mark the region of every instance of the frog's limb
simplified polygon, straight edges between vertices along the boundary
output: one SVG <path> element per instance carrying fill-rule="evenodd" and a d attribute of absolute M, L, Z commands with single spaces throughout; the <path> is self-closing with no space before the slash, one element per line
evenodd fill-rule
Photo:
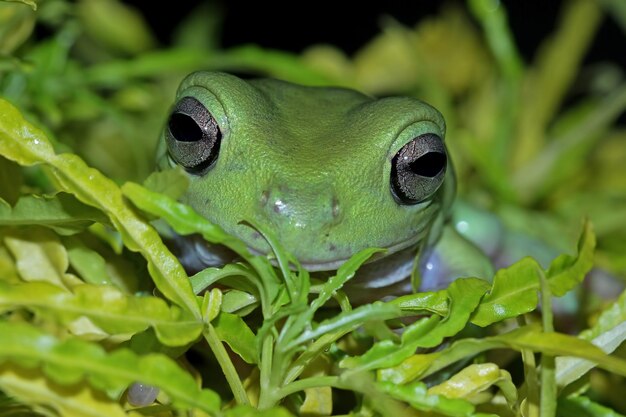
<path fill-rule="evenodd" d="M 440 237 L 434 246 L 424 248 L 418 256 L 417 264 L 412 277 L 413 288 L 417 291 L 431 291 L 445 288 L 458 277 L 476 277 L 490 280 L 494 273 L 494 268 L 490 260 L 480 248 L 457 232 L 451 225 L 445 225 Z"/>

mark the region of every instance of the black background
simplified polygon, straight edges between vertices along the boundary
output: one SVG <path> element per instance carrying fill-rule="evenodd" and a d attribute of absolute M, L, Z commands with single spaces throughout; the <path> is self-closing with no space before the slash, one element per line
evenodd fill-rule
<path fill-rule="evenodd" d="M 444 4 L 455 3 L 465 7 L 464 2 L 452 0 L 447 2 L 426 0 L 416 1 L 351 2 L 329 1 L 305 2 L 300 1 L 284 3 L 261 1 L 224 0 L 215 2 L 223 15 L 220 44 L 225 47 L 239 45 L 243 43 L 254 43 L 265 47 L 298 52 L 313 44 L 330 43 L 351 54 L 375 36 L 381 30 L 381 22 L 384 17 L 391 17 L 398 22 L 412 26 L 425 16 L 436 14 Z M 502 2 L 507 9 L 509 22 L 520 50 L 527 62 L 531 60 L 540 42 L 554 30 L 563 1 L 551 0 L 509 0 Z M 179 0 L 175 2 L 158 2 L 133 0 L 127 2 L 140 9 L 162 44 L 168 45 L 173 29 L 203 0 Z M 626 68 L 626 40 L 617 23 L 610 17 L 605 17 L 591 47 L 585 59 L 586 63 L 611 60 Z"/>

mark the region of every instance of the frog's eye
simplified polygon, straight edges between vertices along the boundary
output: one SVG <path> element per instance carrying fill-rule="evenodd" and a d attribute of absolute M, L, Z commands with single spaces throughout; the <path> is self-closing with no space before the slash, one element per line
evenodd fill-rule
<path fill-rule="evenodd" d="M 189 173 L 200 174 L 210 168 L 215 161 L 219 153 L 221 138 L 221 133 L 215 119 L 202 103 L 193 97 L 184 97 L 176 104 L 169 118 L 165 135 L 170 156 L 178 164 L 183 166 Z"/>
<path fill-rule="evenodd" d="M 420 203 L 432 196 L 442 184 L 447 166 L 447 158 L 446 151 L 441 138 L 435 134 L 427 133 L 413 139 L 402 147 L 392 159 L 391 178 L 391 187 L 393 195 L 399 203 L 408 205 Z"/>

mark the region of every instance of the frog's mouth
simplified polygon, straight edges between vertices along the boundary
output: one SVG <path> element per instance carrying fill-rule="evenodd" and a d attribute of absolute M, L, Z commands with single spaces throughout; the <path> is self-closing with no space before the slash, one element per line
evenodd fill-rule
<path fill-rule="evenodd" d="M 422 236 L 414 236 L 410 238 L 393 244 L 387 247 L 380 248 L 380 251 L 372 255 L 365 263 L 368 265 L 387 258 L 399 252 L 409 249 L 414 250 L 417 244 L 422 240 Z M 319 261 L 313 259 L 309 260 L 305 259 L 298 259 L 301 266 L 309 272 L 334 271 L 336 270 L 349 260 L 352 257 L 349 257 L 331 260 Z M 268 251 L 259 250 L 249 245 L 248 248 L 252 254 L 264 256 L 268 255 Z M 270 260 L 274 266 L 278 265 L 274 259 Z M 291 269 L 295 269 L 295 265 L 290 265 Z"/>
<path fill-rule="evenodd" d="M 238 260 L 238 255 L 222 245 L 207 243 L 199 234 L 189 236 L 176 236 L 168 241 L 168 245 L 189 274 L 194 274 L 209 267 L 220 267 Z M 361 271 L 368 271 L 367 275 L 377 274 L 382 278 L 390 274 L 392 269 L 406 269 L 405 264 L 412 263 L 416 253 L 416 248 L 424 236 L 415 236 L 407 240 L 395 243 L 374 254 L 359 270 L 359 276 L 363 275 Z M 322 261 L 299 259 L 300 265 L 309 272 L 335 271 L 351 258 Z M 259 250 L 248 245 L 248 249 L 254 254 L 263 256 L 268 255 L 267 251 Z M 272 259 L 272 264 L 277 265 L 276 260 Z M 291 269 L 295 269 L 295 265 L 290 265 Z"/>

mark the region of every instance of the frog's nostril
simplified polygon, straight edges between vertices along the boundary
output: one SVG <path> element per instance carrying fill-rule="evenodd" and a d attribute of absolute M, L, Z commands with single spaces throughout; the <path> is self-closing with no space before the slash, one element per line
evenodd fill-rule
<path fill-rule="evenodd" d="M 336 196 L 333 196 L 331 210 L 333 218 L 335 218 L 339 217 L 340 213 L 340 207 L 339 202 Z"/>
<path fill-rule="evenodd" d="M 278 199 L 274 202 L 273 209 L 277 214 L 283 214 L 288 208 L 287 204 L 281 199 Z"/>
<path fill-rule="evenodd" d="M 261 193 L 260 204 L 262 207 L 266 206 L 267 203 L 269 199 L 270 193 L 268 190 L 265 190 Z"/>

